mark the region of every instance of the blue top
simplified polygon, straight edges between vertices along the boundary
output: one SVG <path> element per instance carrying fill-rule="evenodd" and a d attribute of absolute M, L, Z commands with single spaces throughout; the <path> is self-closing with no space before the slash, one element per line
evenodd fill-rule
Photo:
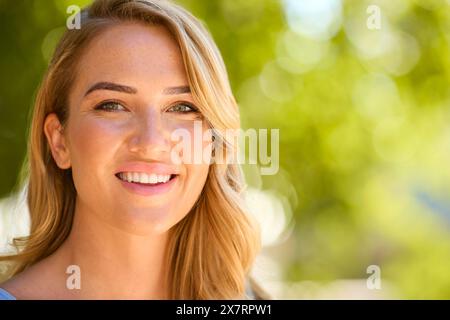
<path fill-rule="evenodd" d="M 0 300 L 16 300 L 16 298 L 7 291 L 1 288 L 0 289 Z"/>

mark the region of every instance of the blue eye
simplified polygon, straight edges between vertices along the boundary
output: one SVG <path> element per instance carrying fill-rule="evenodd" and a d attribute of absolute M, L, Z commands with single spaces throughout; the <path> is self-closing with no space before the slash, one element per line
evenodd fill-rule
<path fill-rule="evenodd" d="M 167 110 L 168 112 L 185 113 L 189 113 L 198 112 L 198 109 L 189 103 L 179 103 L 171 107 Z"/>
<path fill-rule="evenodd" d="M 109 102 L 104 102 L 95 107 L 95 110 L 100 110 L 110 112 L 121 111 L 125 111 L 126 109 L 119 102 L 113 101 L 107 101 Z"/>

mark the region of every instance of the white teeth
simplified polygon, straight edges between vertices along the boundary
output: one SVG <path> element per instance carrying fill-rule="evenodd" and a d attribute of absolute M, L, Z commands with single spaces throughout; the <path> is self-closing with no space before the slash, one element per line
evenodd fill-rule
<path fill-rule="evenodd" d="M 170 179 L 170 175 L 164 175 L 162 176 L 157 176 L 157 181 L 158 183 L 163 182 L 163 183 L 169 180 Z"/>
<path fill-rule="evenodd" d="M 126 178 L 127 176 L 126 180 L 129 182 L 132 182 L 133 180 L 133 173 L 126 173 Z"/>
<path fill-rule="evenodd" d="M 130 182 L 135 182 L 148 184 L 165 183 L 170 180 L 170 175 L 163 175 L 151 174 L 135 172 L 123 172 L 119 174 L 120 179 Z"/>
<path fill-rule="evenodd" d="M 139 178 L 139 182 L 143 183 L 147 183 L 149 182 L 148 175 L 144 173 L 140 173 Z"/>

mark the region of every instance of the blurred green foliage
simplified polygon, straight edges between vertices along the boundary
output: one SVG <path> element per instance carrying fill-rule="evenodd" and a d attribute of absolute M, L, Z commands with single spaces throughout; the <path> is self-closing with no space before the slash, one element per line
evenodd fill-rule
<path fill-rule="evenodd" d="M 267 249 L 283 266 L 285 280 L 289 282 L 311 280 L 323 283 L 337 279 L 367 279 L 366 267 L 373 264 L 380 265 L 383 280 L 390 284 L 399 298 L 450 298 L 450 58 L 450 3 L 443 0 L 362 1 L 242 0 L 178 0 L 208 25 L 224 57 L 233 89 L 241 108 L 242 123 L 245 128 L 280 128 L 280 172 L 274 176 L 255 177 L 253 172 L 247 171 L 249 183 L 289 199 L 295 223 L 289 238 L 283 243 Z M 25 150 L 27 117 L 34 95 L 55 44 L 65 27 L 66 7 L 72 4 L 84 5 L 90 1 L 74 0 L 18 1 L 0 0 L 0 152 L 1 170 L 0 194 L 5 197 L 13 188 Z M 367 6 L 377 4 L 381 14 L 381 28 L 373 30 L 367 27 Z"/>

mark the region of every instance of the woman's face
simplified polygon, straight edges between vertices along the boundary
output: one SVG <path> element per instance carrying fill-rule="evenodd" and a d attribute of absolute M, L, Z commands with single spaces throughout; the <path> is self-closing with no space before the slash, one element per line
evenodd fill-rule
<path fill-rule="evenodd" d="M 61 147 L 52 146 L 52 153 L 59 166 L 63 168 L 71 167 L 74 182 L 77 192 L 77 211 L 91 214 L 114 226 L 133 233 L 144 234 L 154 231 L 164 232 L 181 220 L 190 210 L 199 196 L 207 178 L 210 160 L 195 164 L 183 163 L 183 150 L 173 150 L 177 142 L 170 138 L 174 130 L 182 129 L 194 134 L 194 121 L 203 120 L 200 112 L 195 110 L 196 104 L 190 92 L 181 54 L 176 43 L 165 28 L 160 26 L 147 26 L 135 23 L 125 23 L 109 29 L 95 38 L 83 53 L 78 66 L 76 80 L 69 95 L 69 117 L 65 128 L 60 137 L 49 141 L 61 141 Z M 52 115 L 46 118 L 46 133 L 48 138 L 59 134 L 58 130 L 51 131 L 57 121 L 56 116 Z M 206 154 L 210 156 L 209 143 L 203 141 L 202 148 L 206 148 Z M 209 129 L 204 120 L 200 127 L 202 133 Z"/>

